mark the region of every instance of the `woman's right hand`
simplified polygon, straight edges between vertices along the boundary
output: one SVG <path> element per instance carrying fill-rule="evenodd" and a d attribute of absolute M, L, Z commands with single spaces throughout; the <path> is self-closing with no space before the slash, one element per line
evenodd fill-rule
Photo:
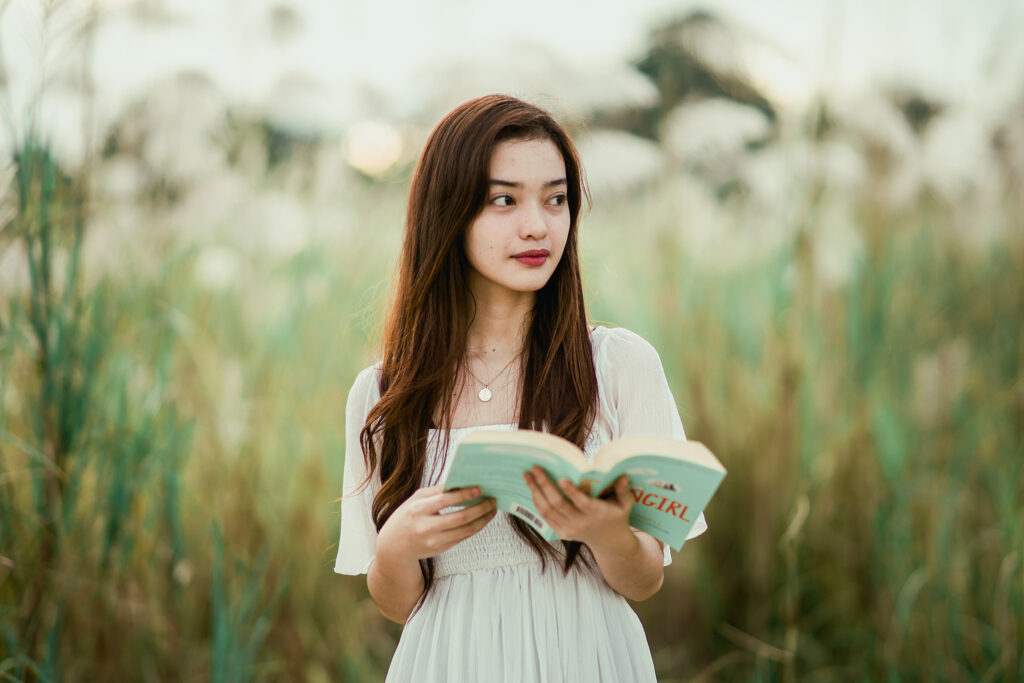
<path fill-rule="evenodd" d="M 496 502 L 492 497 L 460 510 L 442 513 L 442 509 L 472 500 L 482 494 L 478 486 L 445 492 L 441 485 L 419 489 L 396 509 L 382 527 L 377 537 L 377 554 L 384 553 L 408 562 L 432 557 L 448 549 L 482 529 L 496 515 Z"/>

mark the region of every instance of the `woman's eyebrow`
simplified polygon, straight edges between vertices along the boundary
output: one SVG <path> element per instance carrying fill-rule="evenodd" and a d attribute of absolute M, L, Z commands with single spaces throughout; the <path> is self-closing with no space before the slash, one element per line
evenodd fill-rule
<path fill-rule="evenodd" d="M 522 183 L 493 178 L 489 180 L 490 185 L 494 185 L 518 188 L 522 187 Z M 544 184 L 544 188 L 567 184 L 566 178 L 560 178 L 558 179 L 549 181 Z"/>

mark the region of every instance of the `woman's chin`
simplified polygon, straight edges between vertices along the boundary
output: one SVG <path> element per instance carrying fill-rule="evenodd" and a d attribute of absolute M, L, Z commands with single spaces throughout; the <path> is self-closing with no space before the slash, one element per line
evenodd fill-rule
<path fill-rule="evenodd" d="M 529 281 L 515 283 L 513 286 L 508 288 L 512 290 L 524 294 L 534 294 L 540 290 L 546 285 L 550 278 L 549 276 L 544 278 L 533 278 Z"/>
<path fill-rule="evenodd" d="M 472 288 L 477 296 L 484 295 L 487 291 L 496 294 L 504 292 L 510 295 L 519 295 L 534 294 L 545 286 L 550 279 L 552 274 L 536 273 L 518 274 L 512 277 L 490 278 L 485 276 L 476 278 L 476 282 L 473 283 Z"/>

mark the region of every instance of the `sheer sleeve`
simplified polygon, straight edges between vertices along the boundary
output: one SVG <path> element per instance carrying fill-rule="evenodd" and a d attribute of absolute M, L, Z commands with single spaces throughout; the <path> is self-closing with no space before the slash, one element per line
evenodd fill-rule
<path fill-rule="evenodd" d="M 610 425 L 612 438 L 630 435 L 657 436 L 685 440 L 686 435 L 658 353 L 651 344 L 631 331 L 620 328 L 609 329 L 605 329 L 603 343 L 596 353 L 599 384 L 605 395 L 600 399 L 602 412 L 611 415 Z M 707 525 L 702 511 L 686 539 L 691 539 L 706 531 Z M 663 543 L 665 565 L 671 564 L 671 550 Z"/>
<path fill-rule="evenodd" d="M 341 529 L 337 556 L 334 571 L 341 574 L 366 574 L 374 557 L 377 533 L 372 517 L 372 504 L 374 496 L 381 486 L 378 473 L 368 479 L 359 436 L 369 412 L 379 399 L 379 366 L 375 365 L 362 371 L 357 377 L 349 393 L 346 408 L 346 445 L 341 506 Z"/>

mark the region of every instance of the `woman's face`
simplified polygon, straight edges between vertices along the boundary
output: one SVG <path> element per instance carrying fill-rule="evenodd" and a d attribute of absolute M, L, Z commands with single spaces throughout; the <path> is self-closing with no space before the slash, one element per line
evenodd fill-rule
<path fill-rule="evenodd" d="M 570 212 L 567 197 L 567 180 L 563 157 L 553 142 L 547 139 L 506 140 L 495 147 L 490 164 L 488 200 L 484 208 L 471 224 L 465 236 L 464 246 L 471 268 L 470 283 L 476 295 L 536 292 L 546 284 L 561 259 L 570 227 Z"/>

